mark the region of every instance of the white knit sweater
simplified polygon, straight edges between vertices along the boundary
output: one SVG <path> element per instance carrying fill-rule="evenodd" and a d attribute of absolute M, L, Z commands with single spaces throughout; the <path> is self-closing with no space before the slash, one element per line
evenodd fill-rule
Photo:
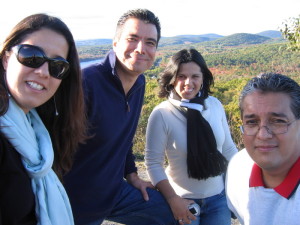
<path fill-rule="evenodd" d="M 150 179 L 154 185 L 163 180 L 168 179 L 173 188 L 178 195 L 184 198 L 193 198 L 197 199 L 209 197 L 220 193 L 224 188 L 223 176 L 212 177 L 205 180 L 199 180 L 188 177 L 186 160 L 187 158 L 186 117 L 171 105 L 167 100 L 155 107 L 149 118 L 147 129 L 146 140 L 145 162 Z M 205 105 L 207 109 L 202 112 L 203 117 L 208 121 L 215 135 L 218 150 L 229 160 L 238 151 L 232 140 L 229 129 L 225 113 L 222 104 L 215 98 L 211 96 L 205 100 Z M 166 169 L 164 168 L 165 154 L 168 159 L 168 165 Z"/>

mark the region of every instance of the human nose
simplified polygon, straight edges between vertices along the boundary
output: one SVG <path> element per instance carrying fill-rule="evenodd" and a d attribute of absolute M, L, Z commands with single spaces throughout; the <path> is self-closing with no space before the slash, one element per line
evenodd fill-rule
<path fill-rule="evenodd" d="M 187 85 L 191 83 L 190 77 L 189 79 L 188 76 L 185 80 L 185 85 Z"/>
<path fill-rule="evenodd" d="M 143 41 L 141 41 L 143 40 L 139 41 L 137 45 L 136 50 L 139 54 L 145 54 L 145 49 Z"/>
<path fill-rule="evenodd" d="M 260 126 L 257 132 L 257 137 L 261 139 L 269 138 L 273 136 L 271 135 L 273 135 L 271 131 L 268 127 L 269 126 L 263 125 L 265 126 Z"/>
<path fill-rule="evenodd" d="M 49 69 L 49 65 L 48 62 L 44 62 L 41 66 L 35 69 L 35 72 L 39 74 L 40 77 L 49 77 L 50 75 Z"/>

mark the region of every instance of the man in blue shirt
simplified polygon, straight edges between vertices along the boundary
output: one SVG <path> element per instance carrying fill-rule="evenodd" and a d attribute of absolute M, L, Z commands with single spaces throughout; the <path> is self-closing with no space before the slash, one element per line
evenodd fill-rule
<path fill-rule="evenodd" d="M 139 178 L 132 151 L 132 141 L 135 133 L 143 102 L 145 87 L 145 77 L 141 74 L 153 65 L 158 42 L 160 38 L 160 24 L 158 19 L 151 11 L 142 9 L 130 10 L 121 16 L 118 22 L 112 49 L 101 63 L 93 65 L 83 70 L 83 82 L 85 93 L 87 114 L 90 128 L 88 133 L 92 136 L 85 144 L 81 145 L 77 152 L 72 170 L 64 178 L 65 185 L 71 202 L 76 224 L 100 224 L 105 219 L 121 223 L 134 225 L 147 224 L 175 224 L 176 222 L 168 205 L 159 192 L 154 189 L 150 182 L 146 182 Z"/>

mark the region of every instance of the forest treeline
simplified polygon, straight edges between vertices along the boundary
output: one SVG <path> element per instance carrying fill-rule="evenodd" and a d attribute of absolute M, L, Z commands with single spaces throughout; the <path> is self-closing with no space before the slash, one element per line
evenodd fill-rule
<path fill-rule="evenodd" d="M 144 103 L 136 135 L 135 135 L 133 151 L 138 159 L 144 159 L 145 137 L 146 129 L 149 115 L 155 106 L 165 99 L 158 98 L 158 85 L 157 80 L 159 73 L 163 71 L 170 57 L 176 52 L 184 48 L 194 48 L 201 52 L 214 76 L 213 96 L 217 97 L 223 104 L 234 141 L 239 149 L 243 148 L 239 127 L 241 124 L 238 106 L 238 98 L 241 90 L 248 80 L 252 77 L 264 72 L 276 72 L 284 74 L 291 77 L 300 83 L 300 52 L 289 51 L 285 42 L 270 42 L 261 44 L 241 45 L 233 46 L 210 44 L 212 43 L 191 43 L 176 45 L 172 45 L 158 48 L 156 61 L 153 67 L 145 73 L 147 81 Z M 104 45 L 100 46 L 80 46 L 78 51 L 81 59 L 93 59 L 103 57 L 111 47 L 110 45 Z"/>

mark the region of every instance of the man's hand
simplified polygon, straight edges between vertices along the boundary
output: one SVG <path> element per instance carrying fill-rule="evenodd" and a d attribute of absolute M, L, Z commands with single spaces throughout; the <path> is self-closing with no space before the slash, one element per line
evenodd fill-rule
<path fill-rule="evenodd" d="M 149 199 L 148 192 L 147 194 L 146 188 L 150 188 L 154 189 L 154 186 L 149 182 L 143 180 L 139 178 L 138 174 L 134 172 L 135 173 L 128 174 L 126 177 L 127 182 L 132 185 L 136 188 L 140 190 L 145 201 L 148 201 Z"/>

